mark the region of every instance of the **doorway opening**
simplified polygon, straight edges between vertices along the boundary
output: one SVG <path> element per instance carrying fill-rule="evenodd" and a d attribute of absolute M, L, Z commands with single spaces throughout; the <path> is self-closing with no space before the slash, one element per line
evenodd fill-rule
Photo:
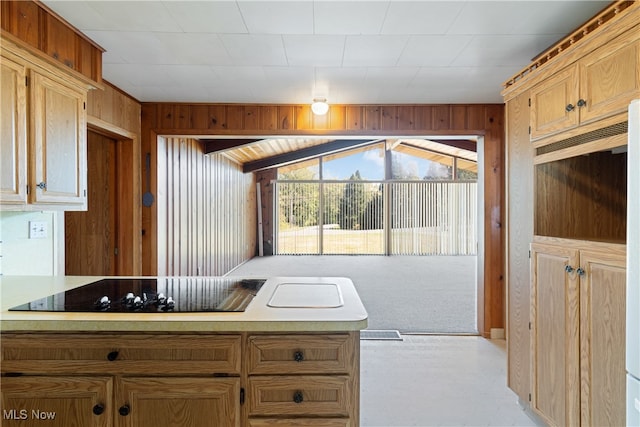
<path fill-rule="evenodd" d="M 117 181 L 118 162 L 117 155 L 117 141 L 113 139 L 89 130 L 87 134 L 87 200 L 88 210 L 79 212 L 65 212 L 65 275 L 118 275 L 117 254 L 118 219 L 116 214 L 118 210 Z"/>
<path fill-rule="evenodd" d="M 140 235 L 141 226 L 140 209 L 140 179 L 134 166 L 140 162 L 140 149 L 136 134 L 89 116 L 88 120 L 87 143 L 87 211 L 65 212 L 65 275 L 139 275 L 141 268 Z"/>
<path fill-rule="evenodd" d="M 397 330 L 407 333 L 477 334 L 478 289 L 482 266 L 477 247 L 482 247 L 483 201 L 483 137 L 474 138 L 472 151 L 413 137 L 389 139 L 280 165 L 271 182 L 273 214 L 267 221 L 273 225 L 273 257 L 254 258 L 231 274 L 253 274 L 345 276 L 352 279 L 369 313 L 369 330 Z"/>

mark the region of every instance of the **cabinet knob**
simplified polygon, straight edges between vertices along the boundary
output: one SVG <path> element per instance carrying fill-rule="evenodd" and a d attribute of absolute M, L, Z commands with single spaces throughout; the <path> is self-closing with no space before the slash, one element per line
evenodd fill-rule
<path fill-rule="evenodd" d="M 45 182 L 41 182 L 36 185 L 39 188 L 43 190 L 46 190 L 47 186 Z"/>
<path fill-rule="evenodd" d="M 577 101 L 577 106 L 580 107 L 586 106 L 587 103 L 586 100 L 582 99 L 579 99 L 578 103 Z"/>
<path fill-rule="evenodd" d="M 571 273 L 574 272 L 574 268 L 572 266 L 568 265 L 565 266 L 565 270 L 567 273 Z"/>
<path fill-rule="evenodd" d="M 124 405 L 120 407 L 118 411 L 121 416 L 125 416 L 129 415 L 130 411 L 130 409 L 129 405 Z"/>
<path fill-rule="evenodd" d="M 572 104 L 568 104 L 565 108 L 566 111 L 569 112 L 570 112 L 575 109 L 575 106 Z"/>
<path fill-rule="evenodd" d="M 302 362 L 304 359 L 304 355 L 302 351 L 295 351 L 294 356 L 294 361 L 298 362 Z"/>
<path fill-rule="evenodd" d="M 101 415 L 104 411 L 105 408 L 104 405 L 100 404 L 96 404 L 92 409 L 94 414 L 97 415 Z"/>
<path fill-rule="evenodd" d="M 293 401 L 297 404 L 298 404 L 302 403 L 304 399 L 303 394 L 301 391 L 296 391 L 293 396 Z"/>
<path fill-rule="evenodd" d="M 584 276 L 586 272 L 585 270 L 580 267 L 576 270 L 576 271 L 579 276 Z"/>
<path fill-rule="evenodd" d="M 113 351 L 109 353 L 108 352 L 107 359 L 110 361 L 114 361 L 118 358 L 119 354 L 119 352 L 117 351 Z"/>

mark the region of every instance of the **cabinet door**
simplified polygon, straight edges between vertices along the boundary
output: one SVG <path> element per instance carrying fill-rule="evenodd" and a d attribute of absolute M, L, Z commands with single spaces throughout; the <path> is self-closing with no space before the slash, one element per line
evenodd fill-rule
<path fill-rule="evenodd" d="M 580 266 L 584 272 L 581 277 L 580 288 L 581 396 L 581 426 L 618 426 L 625 425 L 625 345 L 626 265 L 624 256 L 608 253 L 587 252 L 583 251 L 580 254 Z"/>
<path fill-rule="evenodd" d="M 576 65 L 572 65 L 555 74 L 542 82 L 531 90 L 531 139 L 535 140 L 577 126 L 579 122 L 578 108 L 576 104 L 578 100 L 578 73 Z"/>
<path fill-rule="evenodd" d="M 22 205 L 26 204 L 26 139 L 27 121 L 26 85 L 25 81 L 26 75 L 25 67 L 2 56 L 0 64 L 1 93 L 0 104 L 0 200 L 1 204 L 13 204 Z"/>
<path fill-rule="evenodd" d="M 71 210 L 86 210 L 86 118 L 85 107 L 86 95 L 81 91 L 65 85 L 53 79 L 32 71 L 31 76 L 31 150 L 32 165 L 30 174 L 30 202 L 41 204 L 67 204 Z"/>
<path fill-rule="evenodd" d="M 240 378 L 199 378 L 167 377 L 157 378 L 133 377 L 118 379 L 116 389 L 115 425 L 121 427 L 137 427 L 141 426 L 170 427 L 179 426 L 183 427 L 240 426 Z"/>
<path fill-rule="evenodd" d="M 595 51 L 580 61 L 580 97 L 587 103 L 580 108 L 580 122 L 584 123 L 597 120 L 615 114 L 625 112 L 631 100 L 640 97 L 640 42 L 628 43 L 623 40 L 619 42 L 613 42 Z"/>
<path fill-rule="evenodd" d="M 532 244 L 531 262 L 532 266 L 531 344 L 532 354 L 532 408 L 551 426 L 571 426 L 579 424 L 580 408 L 579 347 L 579 301 L 578 276 L 576 272 L 566 272 L 567 267 L 578 269 L 578 254 L 576 250 L 550 245 Z"/>
<path fill-rule="evenodd" d="M 81 426 L 107 427 L 112 425 L 112 379 L 107 377 L 48 377 L 25 376 L 21 377 L 1 377 L 2 413 L 2 426 L 8 427 L 15 426 L 31 426 L 44 425 L 54 427 Z"/>

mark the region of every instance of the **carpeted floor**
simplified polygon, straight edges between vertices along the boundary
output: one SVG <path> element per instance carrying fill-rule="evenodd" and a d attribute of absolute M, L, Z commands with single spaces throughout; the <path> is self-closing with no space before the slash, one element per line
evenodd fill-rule
<path fill-rule="evenodd" d="M 477 333 L 476 320 L 476 256 L 268 256 L 254 258 L 235 269 L 228 275 L 257 277 L 282 276 L 338 276 L 351 278 L 369 314 L 368 329 L 381 330 L 389 329 L 403 332 L 446 333 Z"/>

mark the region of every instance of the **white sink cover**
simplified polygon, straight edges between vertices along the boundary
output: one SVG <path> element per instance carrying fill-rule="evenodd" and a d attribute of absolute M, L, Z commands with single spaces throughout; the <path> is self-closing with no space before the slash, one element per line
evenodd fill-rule
<path fill-rule="evenodd" d="M 276 308 L 334 308 L 343 306 L 344 302 L 338 285 L 330 283 L 280 283 L 276 288 L 267 305 Z"/>

